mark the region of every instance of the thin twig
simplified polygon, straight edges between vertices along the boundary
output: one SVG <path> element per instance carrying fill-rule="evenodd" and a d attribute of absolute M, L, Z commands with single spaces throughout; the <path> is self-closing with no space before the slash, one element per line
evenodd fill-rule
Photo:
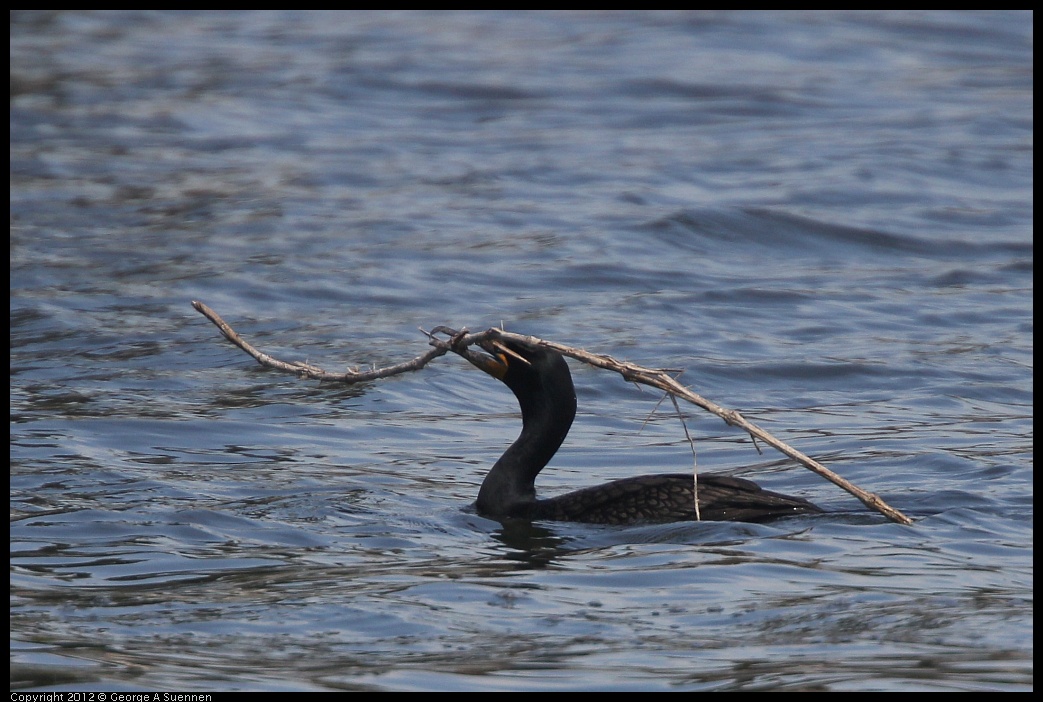
<path fill-rule="evenodd" d="M 693 454 L 693 492 L 694 508 L 697 521 L 701 521 L 698 494 L 698 470 L 696 449 L 694 441 L 690 434 L 675 395 L 667 393 L 672 402 L 678 417 L 682 425 L 685 436 L 689 444 Z"/>

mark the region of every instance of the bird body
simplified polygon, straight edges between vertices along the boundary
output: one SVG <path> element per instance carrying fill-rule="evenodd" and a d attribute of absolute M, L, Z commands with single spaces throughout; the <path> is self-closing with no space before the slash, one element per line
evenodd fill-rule
<path fill-rule="evenodd" d="M 699 519 L 709 521 L 735 521 L 758 522 L 796 514 L 822 511 L 806 500 L 764 490 L 752 481 L 725 475 L 662 474 L 629 477 L 582 489 L 556 497 L 536 501 L 529 518 L 609 524 L 686 521 L 696 520 L 695 495 L 697 490 L 700 506 Z"/>
<path fill-rule="evenodd" d="M 545 499 L 536 498 L 535 479 L 557 451 L 567 435 L 576 414 L 576 394 L 566 360 L 554 350 L 521 341 L 498 339 L 481 345 L 493 355 L 470 359 L 475 365 L 505 383 L 519 401 L 523 423 L 522 432 L 491 469 L 482 484 L 475 507 L 479 514 L 496 519 L 514 518 L 613 524 L 694 520 L 759 522 L 790 515 L 821 512 L 819 508 L 804 499 L 764 490 L 753 481 L 722 475 L 663 474 L 629 477 Z M 698 518 L 695 509 L 695 494 L 700 502 Z"/>

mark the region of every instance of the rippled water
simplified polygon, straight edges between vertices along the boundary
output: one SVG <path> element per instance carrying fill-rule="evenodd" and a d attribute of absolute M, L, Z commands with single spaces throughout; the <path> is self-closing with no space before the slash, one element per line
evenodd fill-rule
<path fill-rule="evenodd" d="M 1023 690 L 1032 688 L 1032 15 L 1027 13 L 13 13 L 11 25 L 11 687 L 64 690 L 624 690 Z M 618 527 L 549 523 L 504 526 L 467 512 L 487 469 L 518 431 L 518 411 L 508 391 L 458 359 L 441 358 L 422 372 L 350 388 L 305 382 L 257 367 L 189 307 L 203 299 L 266 352 L 331 368 L 406 360 L 427 348 L 416 327 L 500 325 L 649 365 L 682 368 L 692 389 L 748 417 L 918 520 L 913 528 L 891 524 L 832 486 L 694 408 L 688 413 L 701 468 L 742 475 L 819 503 L 831 513 L 762 525 L 711 523 Z M 573 364 L 581 412 L 566 444 L 537 484 L 546 495 L 637 473 L 687 470 L 692 455 L 672 409 L 609 374 Z"/>

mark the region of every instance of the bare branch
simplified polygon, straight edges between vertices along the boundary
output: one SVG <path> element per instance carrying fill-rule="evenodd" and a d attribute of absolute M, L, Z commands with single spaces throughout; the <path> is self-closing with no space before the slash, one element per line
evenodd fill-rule
<path fill-rule="evenodd" d="M 878 496 L 863 490 L 746 419 L 737 411 L 724 408 L 683 386 L 670 373 L 680 372 L 675 369 L 652 369 L 532 336 L 516 334 L 493 328 L 477 333 L 437 326 L 430 332 L 423 331 L 433 348 L 426 353 L 411 360 L 380 369 L 331 373 L 307 363 L 281 361 L 259 351 L 245 341 L 210 308 L 201 302 L 193 301 L 193 307 L 217 326 L 225 337 L 264 366 L 306 378 L 345 383 L 363 382 L 419 370 L 435 358 L 452 351 L 480 368 L 487 368 L 491 357 L 473 352 L 469 347 L 473 345 L 488 349 L 491 342 L 497 339 L 515 340 L 543 346 L 590 365 L 620 373 L 625 380 L 658 388 L 668 393 L 672 398 L 679 397 L 720 417 L 728 424 L 746 430 L 754 440 L 760 439 L 819 475 L 850 493 L 868 507 L 901 524 L 910 525 L 912 520 L 899 511 L 891 507 Z M 438 334 L 445 334 L 449 339 L 441 339 Z"/>

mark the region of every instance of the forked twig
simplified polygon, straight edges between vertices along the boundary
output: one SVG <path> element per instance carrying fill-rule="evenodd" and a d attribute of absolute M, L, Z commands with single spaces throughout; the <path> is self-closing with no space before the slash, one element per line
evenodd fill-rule
<path fill-rule="evenodd" d="M 443 355 L 452 349 L 447 345 L 436 346 L 426 353 L 411 360 L 383 368 L 377 368 L 367 371 L 351 370 L 340 373 L 331 373 L 309 363 L 281 361 L 261 352 L 244 340 L 213 310 L 202 302 L 192 301 L 193 307 L 213 323 L 228 340 L 252 357 L 263 366 L 294 374 L 301 378 L 346 383 L 366 382 L 398 374 L 419 370 L 435 358 Z"/>
<path fill-rule="evenodd" d="M 193 307 L 217 326 L 225 337 L 264 366 L 306 378 L 345 383 L 363 382 L 419 370 L 432 360 L 451 351 L 473 361 L 480 356 L 467 347 L 496 339 L 520 341 L 543 346 L 590 365 L 620 373 L 625 380 L 658 388 L 666 392 L 673 398 L 679 397 L 720 417 L 728 424 L 743 429 L 755 440 L 761 440 L 853 495 L 869 508 L 879 512 L 894 522 L 909 525 L 913 523 L 906 515 L 891 507 L 878 496 L 863 490 L 746 419 L 737 411 L 724 408 L 688 389 L 671 376 L 669 369 L 652 369 L 535 337 L 491 329 L 476 333 L 439 327 L 426 334 L 433 348 L 426 353 L 411 360 L 380 369 L 331 373 L 307 363 L 281 361 L 259 351 L 245 341 L 211 309 L 201 302 L 193 301 Z M 447 334 L 447 341 L 437 334 Z"/>

